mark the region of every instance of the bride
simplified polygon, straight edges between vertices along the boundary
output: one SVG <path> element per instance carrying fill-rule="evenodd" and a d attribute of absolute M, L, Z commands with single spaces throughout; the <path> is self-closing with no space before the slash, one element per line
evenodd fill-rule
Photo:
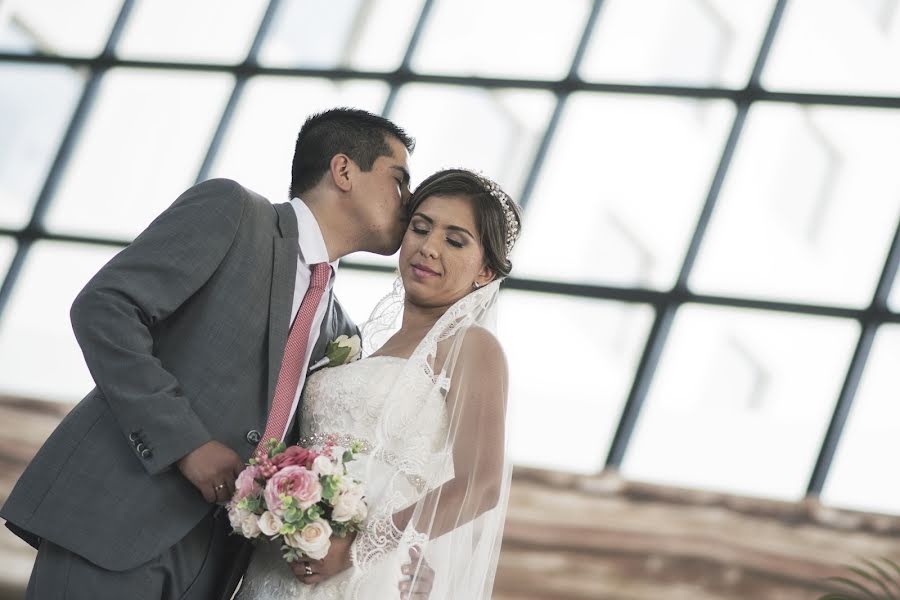
<path fill-rule="evenodd" d="M 289 564 L 282 559 L 279 544 L 264 539 L 257 547 L 236 598 L 243 600 L 322 599 L 398 599 L 401 566 L 419 551 L 434 572 L 430 600 L 490 598 L 505 518 L 511 471 L 505 450 L 506 431 L 507 369 L 504 354 L 494 333 L 499 283 L 510 271 L 509 255 L 520 230 L 520 211 L 498 184 L 468 170 L 452 169 L 435 173 L 422 182 L 410 200 L 410 221 L 399 252 L 399 279 L 362 329 L 365 360 L 318 371 L 307 381 L 302 404 L 301 446 L 320 447 L 330 436 L 343 446 L 358 442 L 365 450 L 347 467 L 367 488 L 368 518 L 352 543 L 333 543 L 331 552 L 348 552 L 347 568 L 328 579 L 321 574 L 324 564 L 335 557 Z M 410 573 L 405 588 L 433 574 L 427 568 L 425 573 Z"/>

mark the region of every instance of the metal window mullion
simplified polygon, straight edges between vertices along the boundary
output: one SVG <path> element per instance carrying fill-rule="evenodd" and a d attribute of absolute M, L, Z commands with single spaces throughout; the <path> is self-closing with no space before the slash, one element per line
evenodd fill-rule
<path fill-rule="evenodd" d="M 885 322 L 884 313 L 888 312 L 887 303 L 897 272 L 900 261 L 900 222 L 898 222 L 892 241 L 869 308 L 860 317 L 862 329 L 843 384 L 837 400 L 807 487 L 807 495 L 817 497 L 821 495 L 856 396 L 878 327 Z"/>
<path fill-rule="evenodd" d="M 594 0 L 589 14 L 586 20 L 567 75 L 563 82 L 567 82 L 564 87 L 556 91 L 556 103 L 549 119 L 543 135 L 538 145 L 529 170 L 518 199 L 519 204 L 523 211 L 526 210 L 541 171 L 548 152 L 557 130 L 564 110 L 572 90 L 577 88 L 581 80 L 578 73 L 601 10 L 604 0 Z"/>
<path fill-rule="evenodd" d="M 648 392 L 678 309 L 688 295 L 687 282 L 717 203 L 721 189 L 745 123 L 748 111 L 755 99 L 754 92 L 758 90 L 760 77 L 782 18 L 786 0 L 778 0 L 774 8 L 746 87 L 738 102 L 736 114 L 720 160 L 710 185 L 706 199 L 688 247 L 676 282 L 671 292 L 662 303 L 656 305 L 656 315 L 637 369 L 606 459 L 606 468 L 619 469 L 624 459 Z"/>
<path fill-rule="evenodd" d="M 91 64 L 91 74 L 86 82 L 55 155 L 34 205 L 29 222 L 24 229 L 16 234 L 17 248 L 0 288 L 0 321 L 21 271 L 34 242 L 45 236 L 43 221 L 60 180 L 83 130 L 84 125 L 93 106 L 100 83 L 108 68 L 106 61 L 112 57 L 134 4 L 134 0 L 124 0 L 99 59 Z"/>
<path fill-rule="evenodd" d="M 435 0 L 425 0 L 400 65 L 388 79 L 390 84 L 390 90 L 383 106 L 382 113 L 385 117 L 390 117 L 400 88 L 412 77 L 411 62 L 434 6 Z"/>
<path fill-rule="evenodd" d="M 261 20 L 252 44 L 244 60 L 234 73 L 235 79 L 234 85 L 212 136 L 205 155 L 194 182 L 199 183 L 209 178 L 209 173 L 221 147 L 222 141 L 233 119 L 235 110 L 243 94 L 248 80 L 253 77 L 254 67 L 258 67 L 258 56 L 263 43 L 271 27 L 272 22 L 280 7 L 280 0 L 270 0 Z"/>

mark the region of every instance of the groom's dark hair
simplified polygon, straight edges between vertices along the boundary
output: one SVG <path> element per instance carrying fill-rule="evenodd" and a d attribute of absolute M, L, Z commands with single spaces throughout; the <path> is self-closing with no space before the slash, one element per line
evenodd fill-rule
<path fill-rule="evenodd" d="M 337 153 L 347 154 L 363 171 L 369 171 L 378 157 L 391 155 L 391 149 L 388 143 L 388 135 L 398 139 L 410 153 L 414 150 L 415 142 L 404 130 L 386 118 L 358 109 L 341 107 L 310 115 L 302 126 L 297 137 L 292 167 L 292 179 L 290 189 L 291 198 L 296 197 L 314 187 L 329 169 L 331 160 Z"/>

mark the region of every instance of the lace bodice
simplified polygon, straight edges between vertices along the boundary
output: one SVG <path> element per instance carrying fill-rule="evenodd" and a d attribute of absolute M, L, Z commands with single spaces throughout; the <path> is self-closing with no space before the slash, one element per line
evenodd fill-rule
<path fill-rule="evenodd" d="M 300 408 L 300 423 L 301 439 L 330 434 L 346 435 L 374 442 L 374 432 L 387 395 L 395 383 L 405 359 L 389 356 L 377 356 L 338 367 L 321 369 L 310 376 L 305 387 Z"/>

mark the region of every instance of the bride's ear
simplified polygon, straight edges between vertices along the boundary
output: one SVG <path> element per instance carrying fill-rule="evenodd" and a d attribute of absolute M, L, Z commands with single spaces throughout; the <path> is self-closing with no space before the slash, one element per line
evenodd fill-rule
<path fill-rule="evenodd" d="M 476 277 L 475 282 L 477 285 L 477 287 L 482 287 L 486 285 L 494 280 L 496 276 L 493 270 L 486 263 Z"/>

